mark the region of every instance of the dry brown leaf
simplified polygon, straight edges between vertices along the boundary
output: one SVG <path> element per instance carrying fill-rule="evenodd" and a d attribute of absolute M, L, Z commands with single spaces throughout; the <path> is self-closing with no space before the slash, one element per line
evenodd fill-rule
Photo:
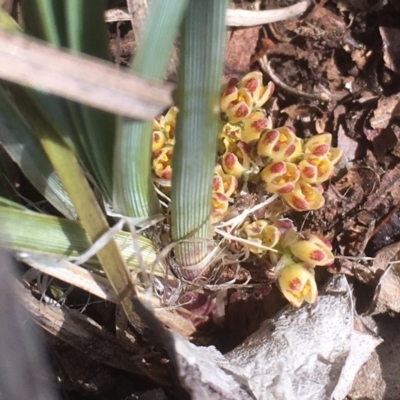
<path fill-rule="evenodd" d="M 347 135 L 345 130 L 342 124 L 339 124 L 337 132 L 338 142 L 338 147 L 340 147 L 343 151 L 344 155 L 343 159 L 347 162 L 350 161 L 355 160 L 357 156 L 357 152 L 359 147 L 359 143 L 355 140 L 351 138 Z"/>
<path fill-rule="evenodd" d="M 380 131 L 378 136 L 373 140 L 372 145 L 373 143 L 374 152 L 376 156 L 379 160 L 383 158 L 384 156 L 388 151 L 393 150 L 397 142 L 397 139 L 394 133 L 391 129 L 386 129 L 381 131 Z"/>
<path fill-rule="evenodd" d="M 378 102 L 377 108 L 375 109 L 373 118 L 371 118 L 370 122 L 371 126 L 375 129 L 384 129 L 388 127 L 390 120 L 394 117 L 400 117 L 400 94 L 396 94 L 388 97 L 382 97 Z"/>
<path fill-rule="evenodd" d="M 369 197 L 364 206 L 364 209 L 368 211 L 373 211 L 377 206 L 381 204 L 388 192 L 390 192 L 396 188 L 400 179 L 400 166 L 397 166 L 390 171 L 389 171 L 382 177 L 381 182 L 380 188 L 374 194 Z"/>
<path fill-rule="evenodd" d="M 351 187 L 360 187 L 365 195 L 369 195 L 375 192 L 379 187 L 379 175 L 372 169 L 368 167 L 361 167 L 352 169 L 342 178 L 335 184 L 336 189 L 341 191 Z"/>
<path fill-rule="evenodd" d="M 393 124 L 391 127 L 396 138 L 396 143 L 392 151 L 392 154 L 397 157 L 400 157 L 400 126 L 396 125 Z"/>
<path fill-rule="evenodd" d="M 389 311 L 400 312 L 400 264 L 391 264 L 382 276 L 380 281 L 376 289 L 373 301 L 372 310 L 371 314 L 376 314 L 383 313 Z"/>
<path fill-rule="evenodd" d="M 382 38 L 383 44 L 382 48 L 383 50 L 383 58 L 386 66 L 393 71 L 400 74 L 400 28 L 392 28 L 381 26 L 379 29 Z"/>
<path fill-rule="evenodd" d="M 389 264 L 395 257 L 400 251 L 400 242 L 396 242 L 381 249 L 376 255 L 373 262 L 371 269 L 376 275 L 381 276 L 382 274 L 387 268 Z"/>

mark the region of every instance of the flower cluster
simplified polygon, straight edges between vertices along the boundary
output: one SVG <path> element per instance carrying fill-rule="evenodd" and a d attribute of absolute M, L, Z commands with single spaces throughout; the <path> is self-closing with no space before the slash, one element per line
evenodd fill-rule
<path fill-rule="evenodd" d="M 225 123 L 220 134 L 222 153 L 220 161 L 225 173 L 233 175 L 238 179 L 246 178 L 250 175 L 258 174 L 260 179 L 264 182 L 266 192 L 279 194 L 290 207 L 298 211 L 314 210 L 322 207 L 324 203 L 322 183 L 329 179 L 333 172 L 335 163 L 339 160 L 342 154 L 340 149 L 331 147 L 332 137 L 330 133 L 323 133 L 305 141 L 297 137 L 294 128 L 288 126 L 273 128 L 272 122 L 259 107 L 272 96 L 274 87 L 271 83 L 263 87 L 261 73 L 253 72 L 244 77 L 240 82 L 230 81 L 223 91 L 221 102 L 222 118 Z"/>
<path fill-rule="evenodd" d="M 221 111 L 221 126 L 219 138 L 217 161 L 214 176 L 211 221 L 215 223 L 222 219 L 228 210 L 229 202 L 235 194 L 240 182 L 261 180 L 267 193 L 277 193 L 292 208 L 298 211 L 314 210 L 324 206 L 323 188 L 321 184 L 330 178 L 333 172 L 335 163 L 339 160 L 342 154 L 341 149 L 331 147 L 332 135 L 326 132 L 305 141 L 297 137 L 294 128 L 288 126 L 273 128 L 272 120 L 261 107 L 271 98 L 275 88 L 273 82 L 263 85 L 261 72 L 255 71 L 248 74 L 240 80 L 232 79 L 222 88 L 220 107 Z M 178 111 L 177 107 L 172 107 L 165 116 L 161 116 L 153 124 L 153 170 L 157 178 L 168 182 L 172 177 L 172 159 L 174 147 L 176 119 Z"/>
<path fill-rule="evenodd" d="M 329 179 L 333 174 L 335 165 L 342 156 L 342 150 L 332 147 L 332 134 L 323 133 L 305 140 L 298 137 L 293 127 L 287 126 L 274 128 L 271 118 L 262 107 L 271 97 L 275 88 L 273 83 L 263 84 L 261 72 L 255 71 L 248 74 L 240 80 L 232 79 L 222 88 L 220 105 L 221 119 L 213 181 L 211 222 L 216 223 L 225 217 L 241 183 L 248 181 L 255 183 L 261 182 L 266 192 L 279 195 L 292 209 L 299 211 L 314 210 L 324 206 L 323 188 L 321 184 Z M 275 277 L 283 294 L 293 306 L 299 307 L 303 302 L 314 303 L 318 295 L 313 270 L 317 266 L 327 266 L 333 263 L 332 245 L 326 239 L 315 234 L 298 233 L 291 220 L 285 219 L 272 222 L 262 219 L 253 221 L 246 220 L 237 233 L 243 246 L 251 253 L 259 257 L 267 257 L 275 267 L 274 271 Z M 175 141 L 176 120 L 178 112 L 177 107 L 172 107 L 166 114 L 154 121 L 152 149 L 153 155 L 153 170 L 159 184 L 165 187 L 172 178 L 172 159 Z"/>
<path fill-rule="evenodd" d="M 300 307 L 304 301 L 311 303 L 315 303 L 318 297 L 317 287 L 314 276 L 314 268 L 317 266 L 330 266 L 334 261 L 334 257 L 332 253 L 332 245 L 328 240 L 315 234 L 296 234 L 294 239 L 284 250 L 284 255 L 278 263 L 275 269 L 275 278 L 278 282 L 280 289 L 287 300 L 295 307 Z"/>
<path fill-rule="evenodd" d="M 321 184 L 329 179 L 332 175 L 334 171 L 334 165 L 338 162 L 342 155 L 342 149 L 331 147 L 332 135 L 328 133 L 322 133 L 311 138 L 303 142 L 301 154 L 297 159 L 296 165 L 298 173 L 298 179 L 294 184 L 293 190 L 281 194 L 287 203 L 295 210 L 300 211 L 318 209 L 324 205 L 324 199 L 322 195 L 323 189 Z M 269 178 L 267 175 L 266 181 L 267 183 Z"/>
<path fill-rule="evenodd" d="M 318 294 L 314 276 L 314 268 L 317 266 L 328 266 L 332 264 L 334 260 L 331 243 L 325 238 L 315 234 L 303 233 L 298 233 L 289 219 L 280 220 L 272 224 L 265 220 L 259 220 L 245 224 L 241 230 L 242 235 L 248 241 L 244 244 L 249 251 L 260 256 L 267 253 L 271 261 L 276 264 L 275 271 L 275 277 L 283 294 L 292 305 L 298 307 L 305 301 L 309 303 L 314 303 L 317 299 Z"/>

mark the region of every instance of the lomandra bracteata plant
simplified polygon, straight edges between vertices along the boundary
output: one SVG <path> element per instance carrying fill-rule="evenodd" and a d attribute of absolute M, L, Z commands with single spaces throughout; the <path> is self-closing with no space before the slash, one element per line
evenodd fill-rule
<path fill-rule="evenodd" d="M 332 135 L 324 132 L 309 139 L 302 139 L 297 136 L 294 128 L 290 126 L 274 127 L 272 120 L 263 107 L 273 94 L 275 85 L 271 82 L 263 86 L 261 72 L 255 71 L 248 74 L 240 80 L 232 79 L 222 88 L 221 101 L 221 118 L 213 186 L 211 222 L 216 225 L 229 216 L 229 210 L 235 207 L 235 200 L 241 188 L 246 187 L 257 188 L 262 187 L 267 194 L 275 194 L 290 208 L 296 211 L 316 210 L 324 206 L 323 188 L 322 184 L 331 178 L 334 171 L 334 167 L 343 154 L 340 149 L 332 147 Z M 293 306 L 299 307 L 304 301 L 314 303 L 317 299 L 317 289 L 314 277 L 314 266 L 327 266 L 333 263 L 332 247 L 328 240 L 318 235 L 297 232 L 291 220 L 270 218 L 252 220 L 247 218 L 234 233 L 243 240 L 238 248 L 259 257 L 264 257 L 274 265 L 274 275 L 283 294 Z M 178 111 L 177 107 L 172 107 L 166 114 L 156 119 L 153 126 L 153 169 L 156 183 L 161 191 L 168 196 L 173 172 L 173 161 L 176 121 Z"/>

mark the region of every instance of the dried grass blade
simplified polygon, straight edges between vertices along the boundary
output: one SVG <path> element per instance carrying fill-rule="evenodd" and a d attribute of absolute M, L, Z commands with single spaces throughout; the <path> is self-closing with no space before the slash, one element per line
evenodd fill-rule
<path fill-rule="evenodd" d="M 60 96 L 113 113 L 139 119 L 150 119 L 158 115 L 168 106 L 172 104 L 171 91 L 171 86 L 165 85 L 138 77 L 126 72 L 117 70 L 111 63 L 104 62 L 89 56 L 78 56 L 72 55 L 65 51 L 55 49 L 37 40 L 0 31 L 0 78 L 7 80 Z"/>

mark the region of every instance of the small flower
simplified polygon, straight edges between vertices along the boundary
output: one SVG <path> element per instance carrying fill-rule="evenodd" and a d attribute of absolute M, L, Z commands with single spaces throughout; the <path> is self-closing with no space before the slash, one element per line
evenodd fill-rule
<path fill-rule="evenodd" d="M 235 142 L 226 138 L 223 141 L 225 148 L 225 152 L 221 158 L 221 164 L 223 169 L 226 174 L 232 175 L 237 178 L 239 178 L 250 169 L 250 162 L 249 153 L 250 149 L 249 149 L 247 144 L 243 142 Z"/>
<path fill-rule="evenodd" d="M 309 154 L 319 157 L 327 156 L 333 165 L 337 163 L 343 154 L 342 150 L 338 148 L 331 147 L 332 137 L 331 133 L 323 133 L 318 135 L 314 136 L 306 141 L 304 147 L 304 151 L 306 155 Z"/>
<path fill-rule="evenodd" d="M 235 86 L 228 84 L 223 93 L 221 99 L 220 107 L 222 115 L 222 118 L 224 121 L 233 122 L 239 121 L 245 118 L 249 117 L 252 111 L 252 100 L 250 92 L 246 89 L 243 88 L 239 89 Z"/>
<path fill-rule="evenodd" d="M 155 130 L 153 132 L 152 151 L 153 153 L 158 151 L 159 150 L 166 144 L 167 138 L 163 130 Z"/>
<path fill-rule="evenodd" d="M 299 236 L 297 240 L 290 245 L 290 249 L 294 256 L 305 262 L 315 265 L 320 266 L 326 266 L 331 265 L 334 261 L 334 257 L 331 251 L 332 247 L 331 243 L 327 239 L 318 236 L 314 234 L 303 234 L 303 236 Z"/>
<path fill-rule="evenodd" d="M 269 82 L 265 87 L 263 84 L 263 79 L 261 71 L 253 71 L 244 76 L 240 81 L 238 85 L 239 88 L 245 88 L 250 92 L 252 100 L 252 107 L 255 109 L 262 107 L 272 96 L 275 89 L 275 86 L 273 82 Z"/>
<path fill-rule="evenodd" d="M 161 116 L 154 120 L 153 127 L 153 146 L 154 144 L 154 135 L 157 133 L 160 137 L 165 136 L 165 142 L 172 145 L 174 144 L 175 138 L 176 121 L 178 112 L 179 111 L 177 107 L 173 105 L 168 111 L 165 116 Z M 160 145 L 162 146 L 156 145 L 157 149 L 152 151 L 158 151 L 164 144 Z M 156 140 L 157 144 L 160 141 Z"/>
<path fill-rule="evenodd" d="M 221 193 L 213 192 L 212 197 L 212 207 L 210 221 L 213 225 L 214 224 L 222 220 L 228 209 L 229 204 L 229 200 L 227 196 L 225 194 Z"/>
<path fill-rule="evenodd" d="M 334 169 L 333 163 L 329 160 L 328 156 L 317 156 L 310 154 L 304 156 L 303 160 L 298 164 L 298 166 L 301 172 L 301 179 L 310 184 L 314 184 L 318 185 L 324 182 L 330 178 L 333 173 Z"/>
<path fill-rule="evenodd" d="M 243 230 L 247 237 L 247 239 L 257 244 L 272 248 L 277 245 L 280 237 L 280 232 L 278 228 L 272 225 L 269 225 L 266 220 L 257 220 L 245 226 Z M 261 254 L 265 252 L 265 250 L 258 248 L 260 247 L 248 245 L 248 250 L 255 254 Z"/>
<path fill-rule="evenodd" d="M 213 192 L 216 193 L 224 193 L 224 187 L 223 178 L 219 175 L 214 172 L 213 183 Z"/>
<path fill-rule="evenodd" d="M 332 163 L 332 164 L 336 164 L 340 159 L 343 155 L 343 151 L 339 148 L 331 148 L 329 152 L 328 153 L 328 157 Z"/>
<path fill-rule="evenodd" d="M 281 194 L 282 197 L 290 207 L 297 211 L 301 211 L 314 210 L 321 208 L 324 204 L 325 200 L 318 188 L 314 187 L 309 184 L 305 182 L 300 180 L 295 185 L 295 187 L 292 192 L 285 194 Z"/>
<path fill-rule="evenodd" d="M 236 177 L 232 175 L 224 173 L 221 165 L 217 163 L 214 170 L 213 191 L 217 193 L 221 193 L 225 194 L 229 199 L 238 187 L 238 181 Z"/>
<path fill-rule="evenodd" d="M 300 177 L 300 171 L 296 164 L 281 161 L 279 162 L 274 162 L 267 165 L 262 171 L 260 175 L 261 179 L 266 183 L 266 190 L 271 193 L 277 193 L 281 194 L 293 192 L 296 183 Z"/>
<path fill-rule="evenodd" d="M 315 303 L 318 297 L 318 293 L 316 283 L 314 277 L 314 269 L 309 265 L 305 263 L 292 263 L 283 267 L 277 277 L 280 289 L 287 300 L 295 307 L 300 307 L 304 301 L 305 301 L 311 304 Z"/>
<path fill-rule="evenodd" d="M 270 117 L 255 118 L 254 116 L 260 113 L 253 113 L 253 115 L 249 118 L 242 120 L 243 126 L 242 135 L 241 140 L 247 143 L 254 141 L 259 139 L 261 134 L 264 130 L 272 128 L 272 121 Z"/>
<path fill-rule="evenodd" d="M 304 145 L 304 150 L 305 154 L 311 154 L 317 156 L 326 156 L 331 148 L 332 136 L 330 133 L 323 133 L 314 136 L 306 141 Z"/>
<path fill-rule="evenodd" d="M 257 147 L 257 153 L 259 157 L 265 157 L 270 160 L 275 161 L 290 161 L 298 157 L 302 150 L 302 144 L 299 138 L 295 134 L 293 127 L 281 127 L 276 129 L 264 131 L 261 135 Z"/>
<path fill-rule="evenodd" d="M 234 122 L 242 120 L 249 117 L 254 112 L 264 105 L 271 97 L 274 91 L 275 86 L 271 81 L 265 86 L 262 82 L 262 73 L 258 71 L 254 71 L 243 77 L 239 83 L 236 79 L 231 79 L 223 88 L 220 105 L 223 121 Z"/>
<path fill-rule="evenodd" d="M 286 234 L 286 232 L 295 230 L 295 228 L 294 224 L 292 220 L 288 218 L 282 218 L 284 219 L 280 219 L 274 222 L 274 226 L 276 226 L 280 232 L 281 235 Z"/>
<path fill-rule="evenodd" d="M 224 124 L 219 137 L 222 142 L 225 138 L 231 139 L 229 140 L 236 142 L 241 140 L 242 138 L 242 129 L 241 124 L 235 124 L 228 123 Z"/>
<path fill-rule="evenodd" d="M 172 170 L 171 163 L 172 165 L 173 145 L 166 145 L 160 150 L 154 153 L 153 158 L 153 169 L 155 174 L 160 178 L 167 180 L 172 180 Z"/>

